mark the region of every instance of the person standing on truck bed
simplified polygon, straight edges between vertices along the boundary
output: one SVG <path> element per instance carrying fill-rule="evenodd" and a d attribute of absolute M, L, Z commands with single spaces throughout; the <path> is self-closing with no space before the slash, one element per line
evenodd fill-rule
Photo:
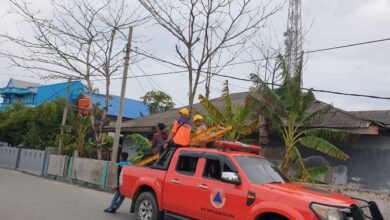
<path fill-rule="evenodd" d="M 191 118 L 189 116 L 189 112 L 187 108 L 181 108 L 179 112 L 179 118 L 174 121 L 173 127 L 170 133 L 164 146 L 164 150 L 165 149 L 173 147 L 185 147 L 189 146 L 190 142 L 190 138 L 192 126 Z"/>
<path fill-rule="evenodd" d="M 117 185 L 115 188 L 115 192 L 114 197 L 110 205 L 107 209 L 104 210 L 104 212 L 109 213 L 116 213 L 116 210 L 120 207 L 123 202 L 125 198 L 126 197 L 122 195 L 119 190 L 119 180 L 120 174 L 122 170 L 123 166 L 130 165 L 131 165 L 128 161 L 127 163 L 128 153 L 126 152 L 122 152 L 120 155 L 120 160 L 118 164 L 117 177 Z"/>
<path fill-rule="evenodd" d="M 154 133 L 151 145 L 151 152 L 152 154 L 159 153 L 161 154 L 162 153 L 164 144 L 167 139 L 168 135 L 165 132 L 165 127 L 166 127 L 164 123 L 158 123 L 156 128 L 156 132 Z"/>
<path fill-rule="evenodd" d="M 194 116 L 193 119 L 194 126 L 196 130 L 195 133 L 197 135 L 207 131 L 208 129 L 205 123 L 204 124 L 204 119 L 202 115 L 198 114 Z M 206 144 L 201 144 L 191 143 L 191 146 L 194 147 L 199 147 L 203 148 L 209 146 Z"/>
<path fill-rule="evenodd" d="M 202 115 L 197 114 L 197 115 L 194 116 L 193 121 L 194 124 L 196 128 L 196 134 L 199 134 L 203 132 L 207 131 L 208 128 L 207 127 L 205 123 L 204 124 L 204 119 Z"/>

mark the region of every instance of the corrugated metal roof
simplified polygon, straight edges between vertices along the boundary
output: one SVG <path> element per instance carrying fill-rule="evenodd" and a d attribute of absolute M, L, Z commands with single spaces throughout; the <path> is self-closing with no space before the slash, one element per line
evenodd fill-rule
<path fill-rule="evenodd" d="M 318 117 L 314 118 L 314 120 L 305 127 L 341 128 L 349 129 L 362 128 L 367 128 L 371 123 L 371 121 L 359 118 L 350 113 L 340 109 L 333 107 L 330 111 Z M 140 130 L 137 128 L 142 128 L 145 130 L 152 130 L 159 123 L 164 123 L 170 125 L 178 115 L 178 107 L 177 109 L 155 114 L 149 116 L 126 122 L 122 123 L 122 129 L 125 131 Z M 232 101 L 237 104 L 244 104 L 248 93 L 244 92 L 245 93 L 236 93 L 232 94 Z M 308 113 L 313 112 L 325 106 L 327 104 L 317 101 L 309 108 Z M 224 105 L 221 97 L 211 100 L 217 108 L 222 109 Z M 204 109 L 200 103 L 194 104 L 194 108 L 198 111 L 203 113 Z"/>
<path fill-rule="evenodd" d="M 60 97 L 66 97 L 67 90 L 68 86 L 67 82 L 48 85 L 40 85 L 35 83 L 31 83 L 20 80 L 11 79 L 8 84 L 8 86 L 20 88 L 36 87 L 37 91 L 33 104 L 34 106 L 39 105 L 47 101 L 53 101 Z M 140 101 L 124 98 L 124 106 L 123 117 L 130 119 L 138 118 L 149 115 L 148 107 Z M 79 81 L 72 81 L 70 89 L 70 101 L 76 100 L 81 94 L 86 95 L 86 86 Z M 119 96 L 110 96 L 110 104 L 108 112 L 108 116 L 117 116 L 119 108 Z M 95 104 L 100 102 L 103 107 L 105 100 L 105 95 L 101 94 L 94 94 L 92 101 Z"/>
<path fill-rule="evenodd" d="M 9 84 L 8 82 L 7 87 L 23 88 L 36 87 L 41 86 L 41 84 L 28 82 L 26 81 L 18 80 L 14 79 L 10 79 Z"/>
<path fill-rule="evenodd" d="M 123 117 L 126 118 L 130 119 L 134 119 L 149 115 L 148 107 L 143 102 L 131 99 L 125 98 L 124 100 Z M 109 104 L 108 115 L 111 116 L 115 116 L 115 118 L 118 114 L 119 110 L 120 97 L 111 95 L 110 97 Z M 105 99 L 105 95 L 103 94 L 93 94 L 92 103 L 95 104 L 100 103 L 100 108 L 104 107 Z M 88 95 L 84 93 L 84 95 L 86 95 L 87 96 Z"/>
<path fill-rule="evenodd" d="M 390 110 L 374 110 L 370 111 L 350 111 L 350 113 L 360 118 L 361 118 L 374 121 L 382 124 L 389 125 L 390 125 Z"/>
<path fill-rule="evenodd" d="M 35 100 L 34 105 L 39 105 L 47 101 L 53 101 L 57 99 L 59 97 L 66 97 L 67 90 L 68 86 L 67 82 L 63 83 L 59 83 L 48 85 L 41 86 L 37 87 L 38 92 L 37 93 Z M 80 81 L 73 81 L 71 82 L 70 93 L 70 100 L 73 100 L 77 98 L 81 93 L 85 91 L 86 87 L 87 86 L 83 85 Z"/>

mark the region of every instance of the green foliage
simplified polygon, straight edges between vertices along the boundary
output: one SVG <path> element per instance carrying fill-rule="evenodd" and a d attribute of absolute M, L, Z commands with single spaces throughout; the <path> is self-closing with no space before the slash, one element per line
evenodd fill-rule
<path fill-rule="evenodd" d="M 45 149 L 45 147 L 58 147 L 59 138 L 63 141 L 62 154 L 68 155 L 72 155 L 76 149 L 80 156 L 92 158 L 96 158 L 97 154 L 96 150 L 97 146 L 96 142 L 93 136 L 90 116 L 81 116 L 75 111 L 69 110 L 66 125 L 64 128 L 65 132 L 61 137 L 60 133 L 63 111 L 66 104 L 66 99 L 57 99 L 56 101 L 44 103 L 34 108 L 27 107 L 19 103 L 10 106 L 4 111 L 0 111 L 0 141 L 6 142 L 14 146 L 22 144 L 28 148 L 37 149 Z M 103 150 L 109 151 L 112 146 L 113 139 L 107 135 L 103 134 L 100 145 Z M 99 119 L 101 123 L 107 123 L 101 120 L 101 116 L 104 112 L 98 109 L 98 105 L 95 105 L 95 118 Z"/>
<path fill-rule="evenodd" d="M 97 153 L 96 148 L 97 148 L 96 144 L 92 138 L 87 138 L 87 139 L 84 144 L 83 151 L 83 157 L 92 158 L 97 158 Z"/>
<path fill-rule="evenodd" d="M 148 109 L 151 115 L 152 114 L 160 112 L 163 112 L 174 108 L 174 103 L 169 95 L 161 91 L 157 91 L 153 90 L 148 92 L 142 97 L 141 98 L 143 102 L 143 103 L 148 105 Z"/>
<path fill-rule="evenodd" d="M 283 84 L 278 88 L 273 90 L 256 75 L 251 75 L 251 79 L 255 82 L 256 87 L 251 89 L 250 95 L 247 99 L 247 103 L 254 111 L 264 113 L 271 123 L 270 127 L 275 134 L 279 134 L 283 138 L 285 145 L 285 154 L 280 168 L 287 174 L 291 166 L 294 165 L 299 168 L 298 176 L 299 180 L 306 181 L 313 181 L 313 178 L 324 169 L 306 169 L 299 151 L 298 145 L 316 150 L 336 158 L 344 160 L 348 159 L 348 156 L 329 141 L 345 141 L 351 137 L 351 135 L 335 129 L 320 128 L 312 129 L 306 129 L 305 125 L 309 123 L 316 117 L 327 112 L 331 109 L 331 105 L 323 105 L 314 111 L 308 112 L 309 108 L 316 102 L 315 97 L 312 91 L 303 92 L 301 88 L 301 66 L 295 74 L 288 73 L 284 59 L 280 56 L 280 65 L 284 77 Z"/>
<path fill-rule="evenodd" d="M 89 116 L 76 115 L 71 124 L 72 128 L 71 133 L 70 133 L 66 135 L 71 136 L 70 140 L 71 142 L 67 144 L 65 148 L 66 148 L 70 149 L 74 151 L 78 151 L 80 157 L 86 156 L 85 155 L 84 149 L 86 145 L 85 143 L 87 138 L 88 133 L 90 132 L 91 126 L 91 121 Z M 96 149 L 96 146 L 90 142 L 89 143 L 89 149 L 93 147 L 94 145 Z"/>
<path fill-rule="evenodd" d="M 250 118 L 252 113 L 250 108 L 245 105 L 233 104 L 230 93 L 229 92 L 228 81 L 225 81 L 222 95 L 224 103 L 224 108 L 221 112 L 216 106 L 203 96 L 199 94 L 199 99 L 206 111 L 206 122 L 210 123 L 211 125 L 215 125 L 219 124 L 225 126 L 232 126 L 233 129 L 225 134 L 224 139 L 231 141 L 235 141 L 242 140 L 243 137 L 248 135 L 252 133 L 257 128 L 258 124 L 258 120 L 251 121 Z"/>
<path fill-rule="evenodd" d="M 148 139 L 143 136 L 139 134 L 133 134 L 131 135 L 126 138 L 130 138 L 131 146 L 131 148 L 136 150 L 136 154 L 130 159 L 130 162 L 134 164 L 141 160 L 142 157 L 146 154 L 150 152 L 151 148 L 151 143 Z"/>
<path fill-rule="evenodd" d="M 319 151 L 328 155 L 339 159 L 344 160 L 348 159 L 348 155 L 341 151 L 335 146 L 329 142 L 324 139 L 318 137 L 312 136 L 304 136 L 306 137 L 302 137 L 299 139 L 299 143 L 308 148 L 310 148 Z"/>
<path fill-rule="evenodd" d="M 318 176 L 324 175 L 329 172 L 329 168 L 325 166 L 320 166 L 318 167 L 314 167 L 306 169 L 309 176 L 310 175 L 312 178 L 308 182 L 316 184 L 326 184 L 325 182 L 319 181 L 313 178 L 316 177 L 320 177 Z M 298 172 L 295 176 L 295 179 L 299 180 L 303 178 L 303 176 L 302 172 Z"/>
<path fill-rule="evenodd" d="M 113 137 L 106 135 L 108 134 L 103 134 L 102 137 L 102 141 L 101 146 L 105 149 L 111 149 L 111 148 L 113 145 L 114 141 Z"/>
<path fill-rule="evenodd" d="M 46 147 L 56 147 L 57 144 L 56 137 L 59 132 L 62 118 L 62 113 L 64 105 L 64 100 L 59 99 L 54 102 L 48 102 L 34 108 L 26 107 L 19 103 L 17 103 L 7 108 L 4 112 L 0 112 L 0 140 L 15 146 L 21 144 L 22 144 L 29 148 L 38 149 L 43 149 Z"/>

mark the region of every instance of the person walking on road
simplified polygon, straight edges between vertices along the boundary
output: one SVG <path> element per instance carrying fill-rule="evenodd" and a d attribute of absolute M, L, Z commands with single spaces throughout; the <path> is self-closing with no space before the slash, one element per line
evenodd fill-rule
<path fill-rule="evenodd" d="M 131 165 L 128 161 L 127 163 L 128 153 L 126 152 L 122 152 L 120 155 L 120 160 L 118 164 L 117 181 L 117 185 L 115 188 L 115 192 L 114 197 L 110 205 L 107 209 L 104 210 L 104 212 L 109 213 L 116 213 L 116 210 L 120 207 L 123 202 L 125 198 L 126 197 L 122 195 L 119 190 L 119 182 L 120 174 L 122 170 L 123 166 L 130 165 Z"/>

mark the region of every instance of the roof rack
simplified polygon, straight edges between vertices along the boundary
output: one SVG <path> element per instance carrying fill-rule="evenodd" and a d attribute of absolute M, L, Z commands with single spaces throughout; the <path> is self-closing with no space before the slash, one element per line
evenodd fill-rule
<path fill-rule="evenodd" d="M 262 149 L 262 147 L 254 145 L 249 145 L 239 142 L 235 142 L 219 140 L 215 144 L 215 146 L 221 150 L 226 150 L 243 152 L 247 152 L 257 154 L 259 154 Z"/>

